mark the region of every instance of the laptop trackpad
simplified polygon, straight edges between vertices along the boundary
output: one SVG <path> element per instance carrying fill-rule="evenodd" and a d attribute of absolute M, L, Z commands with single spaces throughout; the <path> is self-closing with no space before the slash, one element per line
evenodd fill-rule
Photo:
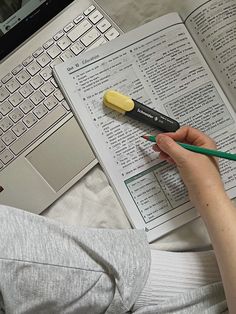
<path fill-rule="evenodd" d="M 32 164 L 43 177 L 55 191 L 58 191 L 74 177 L 88 166 L 95 158 L 93 153 L 89 145 L 75 119 L 76 118 L 72 118 L 67 122 L 35 149 L 31 153 L 26 156 L 27 160 Z"/>

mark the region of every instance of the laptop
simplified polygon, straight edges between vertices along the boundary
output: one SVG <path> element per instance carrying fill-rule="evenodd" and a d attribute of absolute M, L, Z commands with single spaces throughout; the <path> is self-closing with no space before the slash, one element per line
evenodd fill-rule
<path fill-rule="evenodd" d="M 96 165 L 97 161 L 84 135 L 56 83 L 52 75 L 52 69 L 57 64 L 118 37 L 121 31 L 96 2 L 89 0 L 1 0 L 0 5 L 0 146 L 0 204 L 8 205 L 39 214 L 56 200 L 91 169 Z"/>

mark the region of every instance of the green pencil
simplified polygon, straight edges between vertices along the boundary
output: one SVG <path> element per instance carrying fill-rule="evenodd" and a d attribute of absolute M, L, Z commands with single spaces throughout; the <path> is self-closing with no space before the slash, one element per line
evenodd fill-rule
<path fill-rule="evenodd" d="M 236 154 L 233 154 L 225 152 L 209 149 L 197 146 L 184 143 L 177 142 L 179 145 L 188 150 L 198 153 L 206 155 L 213 156 L 226 159 L 232 160 L 236 161 Z M 154 136 L 145 135 L 141 137 L 152 142 L 156 142 L 156 137 Z"/>

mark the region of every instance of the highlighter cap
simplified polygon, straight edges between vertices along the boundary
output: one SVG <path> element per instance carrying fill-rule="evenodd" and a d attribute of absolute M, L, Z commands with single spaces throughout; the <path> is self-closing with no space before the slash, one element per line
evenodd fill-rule
<path fill-rule="evenodd" d="M 109 90 L 105 92 L 103 99 L 103 103 L 108 107 L 120 113 L 124 114 L 128 111 L 129 111 L 133 110 L 135 105 L 133 100 L 129 97 L 118 92 L 113 90 Z"/>

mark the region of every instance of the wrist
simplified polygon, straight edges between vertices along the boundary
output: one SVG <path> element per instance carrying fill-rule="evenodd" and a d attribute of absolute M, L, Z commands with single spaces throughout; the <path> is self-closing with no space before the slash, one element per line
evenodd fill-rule
<path fill-rule="evenodd" d="M 230 201 L 223 187 L 224 186 L 213 186 L 206 189 L 202 189 L 197 192 L 196 193 L 193 197 L 192 201 L 194 205 L 200 214 L 203 218 L 207 216 L 208 214 L 213 213 L 214 213 L 219 210 L 223 210 L 224 206 Z"/>
<path fill-rule="evenodd" d="M 192 187 L 190 192 L 189 190 L 189 195 L 191 200 L 194 205 L 199 211 L 200 212 L 208 207 L 216 206 L 219 202 L 219 201 L 224 200 L 228 197 L 224 189 L 224 187 L 222 181 L 214 182 L 210 181 L 206 181 L 200 185 L 198 185 L 193 188 Z"/>

